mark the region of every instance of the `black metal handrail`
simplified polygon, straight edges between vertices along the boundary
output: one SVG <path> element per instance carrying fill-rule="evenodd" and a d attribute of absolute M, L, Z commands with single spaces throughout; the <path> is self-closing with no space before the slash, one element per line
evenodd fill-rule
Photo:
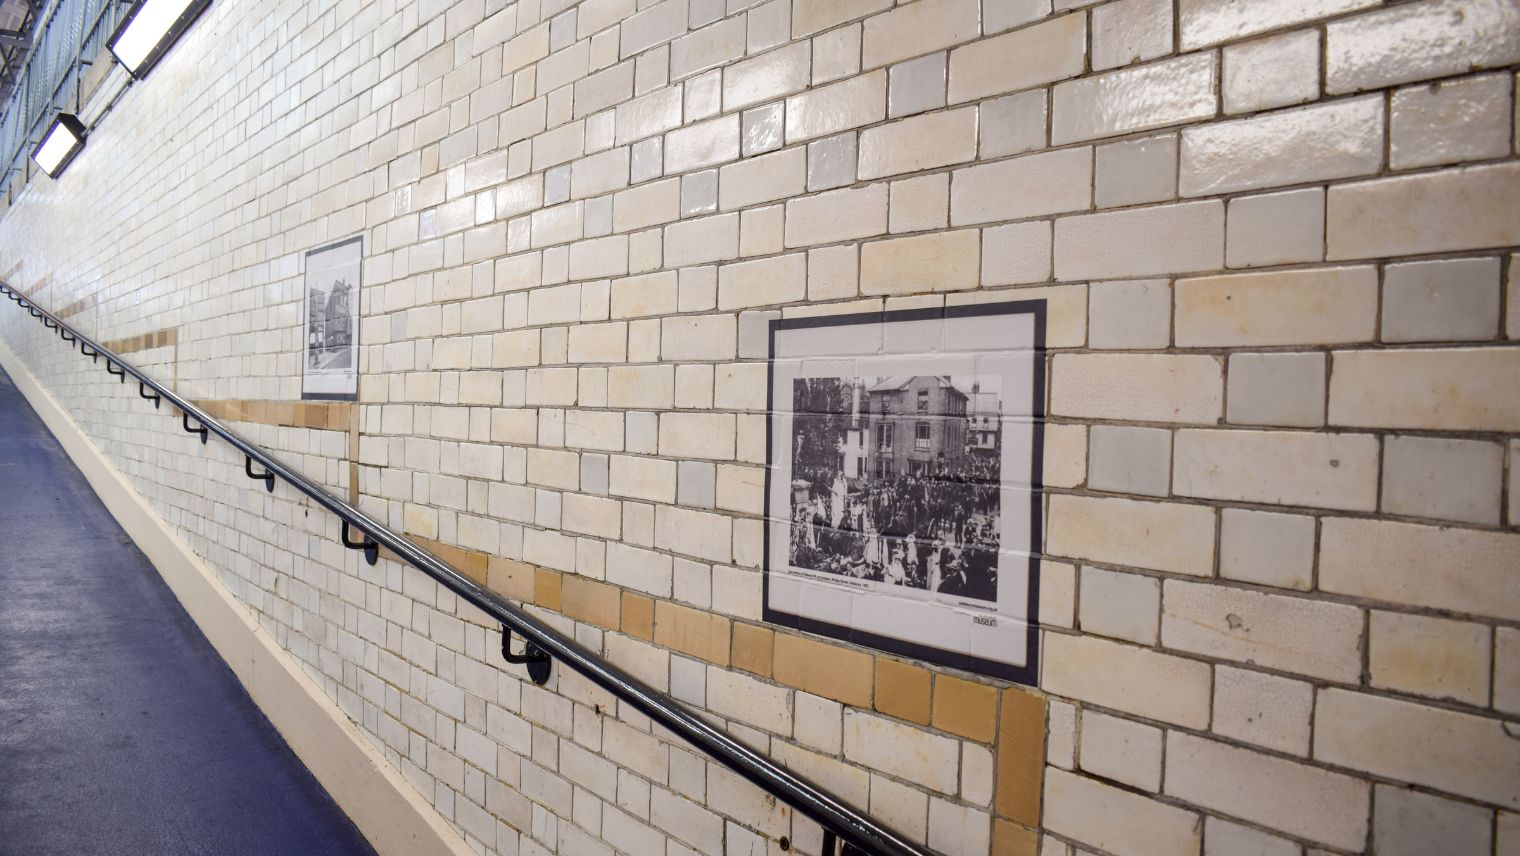
<path fill-rule="evenodd" d="M 106 358 L 106 370 L 125 384 L 128 374 L 140 382 L 140 395 L 159 405 L 159 397 L 180 411 L 186 432 L 198 433 L 203 444 L 211 432 L 245 455 L 245 471 L 250 479 L 262 480 L 272 492 L 274 477 L 287 482 L 341 519 L 344 546 L 362 550 L 372 565 L 381 546 L 431 577 L 503 625 L 503 653 L 508 662 L 527 664 L 531 679 L 541 684 L 548 680 L 550 660 L 559 660 L 755 785 L 783 800 L 824 828 L 824 856 L 832 856 L 837 836 L 843 854 L 858 852 L 886 856 L 933 856 L 931 852 L 851 807 L 827 791 L 718 730 L 668 696 L 593 653 L 512 602 L 469 577 L 315 483 L 180 396 L 3 282 L 0 291 L 64 337 L 66 331 L 85 356 Z M 527 643 L 524 654 L 512 654 L 507 645 L 514 631 Z M 359 530 L 363 538 L 356 543 L 348 538 L 350 527 Z M 252 471 L 255 460 L 266 472 Z"/>

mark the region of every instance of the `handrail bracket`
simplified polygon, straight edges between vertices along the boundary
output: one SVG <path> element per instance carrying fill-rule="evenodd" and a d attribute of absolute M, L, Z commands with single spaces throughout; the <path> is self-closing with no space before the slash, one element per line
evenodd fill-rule
<path fill-rule="evenodd" d="M 366 561 L 371 565 L 375 565 L 378 559 L 379 544 L 368 537 L 366 532 L 362 541 L 354 541 L 350 539 L 350 523 L 346 520 L 342 520 L 341 537 L 343 545 L 350 549 L 363 550 Z"/>
<path fill-rule="evenodd" d="M 251 456 L 245 455 L 245 473 L 250 479 L 259 480 L 261 479 L 265 481 L 265 486 L 267 491 L 272 493 L 274 489 L 275 475 L 271 472 L 266 472 L 262 474 L 255 473 L 253 469 L 253 460 Z"/>
<path fill-rule="evenodd" d="M 526 638 L 523 654 L 513 654 L 510 647 L 512 632 L 508 625 L 502 624 L 502 656 L 506 662 L 516 665 L 526 665 L 529 677 L 538 685 L 544 685 L 548 680 L 551 672 L 552 660 L 549 654 Z"/>

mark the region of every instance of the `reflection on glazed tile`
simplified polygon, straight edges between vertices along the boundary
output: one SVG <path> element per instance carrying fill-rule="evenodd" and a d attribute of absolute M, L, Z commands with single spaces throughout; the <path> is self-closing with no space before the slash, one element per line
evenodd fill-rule
<path fill-rule="evenodd" d="M 888 117 L 899 117 L 924 111 L 945 105 L 947 55 L 942 52 L 894 65 L 890 70 Z"/>
<path fill-rule="evenodd" d="M 807 148 L 807 188 L 812 191 L 823 190 L 853 184 L 856 178 L 857 152 L 857 136 L 853 131 L 810 143 Z"/>
<path fill-rule="evenodd" d="M 1326 16 L 1378 5 L 1381 0 L 1272 0 L 1268 2 L 1244 3 L 1233 0 L 1179 0 L 1179 17 L 1183 51 L 1251 35 Z"/>
<path fill-rule="evenodd" d="M 742 121 L 742 154 L 747 157 L 775 150 L 782 145 L 784 105 L 781 101 L 744 111 Z"/>
<path fill-rule="evenodd" d="M 1520 59 L 1520 5 L 1510 0 L 1436 0 L 1424 3 L 1406 4 L 1332 23 L 1326 29 L 1326 92 L 1333 95 L 1514 63 Z"/>
<path fill-rule="evenodd" d="M 1391 102 L 1390 129 L 1390 166 L 1399 169 L 1501 157 L 1508 152 L 1511 127 L 1511 76 L 1505 73 L 1409 87 L 1395 93 Z"/>
<path fill-rule="evenodd" d="M 1216 57 L 1212 52 L 1187 56 L 1059 84 L 1054 89 L 1052 105 L 1052 143 L 1059 144 L 1116 135 L 1211 117 L 1216 111 Z"/>
<path fill-rule="evenodd" d="M 1228 47 L 1223 52 L 1223 86 L 1224 108 L 1227 113 L 1250 112 L 1312 101 L 1319 96 L 1320 35 L 1318 30 L 1309 29 Z"/>
<path fill-rule="evenodd" d="M 1196 196 L 1376 173 L 1382 162 L 1384 101 L 1379 95 L 1272 113 L 1251 118 L 1184 129 L 1182 141 L 1180 187 L 1183 196 Z"/>

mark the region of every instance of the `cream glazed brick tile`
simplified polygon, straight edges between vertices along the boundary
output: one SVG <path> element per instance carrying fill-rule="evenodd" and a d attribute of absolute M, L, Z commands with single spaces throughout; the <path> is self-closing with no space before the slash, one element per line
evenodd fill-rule
<path fill-rule="evenodd" d="M 1193 728 L 1205 728 L 1209 718 L 1211 669 L 1208 664 L 1094 637 L 1073 636 L 1046 632 L 1044 636 L 1045 656 L 1041 686 L 1049 693 L 1095 704 L 1152 719 Z"/>
<path fill-rule="evenodd" d="M 1051 414 L 1084 418 L 1202 424 L 1217 424 L 1223 412 L 1223 373 L 1219 361 L 1212 356 L 1169 354 L 1057 354 L 1052 361 Z"/>
<path fill-rule="evenodd" d="M 1493 845 L 1493 816 L 1489 810 L 1398 787 L 1379 785 L 1375 789 L 1375 808 L 1373 826 L 1374 847 L 1380 856 L 1411 856 L 1437 852 L 1451 856 L 1489 856 Z"/>
<path fill-rule="evenodd" d="M 788 143 L 810 139 L 881 121 L 885 117 L 886 101 L 887 71 L 881 70 L 792 96 L 786 101 L 786 138 Z"/>
<path fill-rule="evenodd" d="M 984 32 L 989 35 L 1038 20 L 1050 14 L 1052 5 L 1050 0 L 984 0 L 982 16 Z"/>
<path fill-rule="evenodd" d="M 1223 56 L 1223 95 L 1225 112 L 1232 114 L 1265 110 L 1313 101 L 1319 97 L 1320 35 L 1318 29 L 1305 29 L 1224 48 Z"/>
<path fill-rule="evenodd" d="M 859 179 L 865 180 L 934 168 L 973 160 L 976 156 L 977 111 L 968 107 L 954 110 L 930 113 L 874 127 L 861 132 L 859 144 Z"/>
<path fill-rule="evenodd" d="M 862 66 L 867 69 L 926 54 L 977 38 L 980 30 L 980 0 L 920 0 L 885 13 L 867 18 L 864 23 L 862 50 Z"/>
<path fill-rule="evenodd" d="M 858 188 L 844 188 L 811 196 L 793 199 L 787 201 L 785 243 L 788 248 L 863 238 L 886 233 L 889 189 L 885 182 Z"/>
<path fill-rule="evenodd" d="M 1329 192 L 1327 219 L 1327 257 L 1337 260 L 1501 247 L 1520 243 L 1520 207 L 1510 204 L 1520 193 L 1520 164 L 1507 163 L 1332 186 Z"/>
<path fill-rule="evenodd" d="M 1515 431 L 1520 424 L 1520 349 L 1493 347 L 1449 349 L 1411 349 L 1334 352 L 1330 389 L 1329 420 L 1331 425 L 1388 428 L 1477 431 Z"/>
<path fill-rule="evenodd" d="M 1520 570 L 1520 535 L 1507 533 L 1361 519 L 1327 518 L 1322 521 L 1318 585 L 1321 590 L 1392 603 L 1511 620 L 1520 619 L 1520 590 L 1511 583 Z"/>
<path fill-rule="evenodd" d="M 1039 613 L 1041 625 L 1049 627 L 1060 627 L 1071 629 L 1075 627 L 1076 570 L 1072 565 L 1046 560 L 1041 563 L 1041 583 L 1039 595 Z"/>
<path fill-rule="evenodd" d="M 891 7 L 891 0 L 818 0 L 818 2 L 794 3 L 792 29 L 793 39 L 831 28 L 838 24 L 867 16 Z"/>
<path fill-rule="evenodd" d="M 844 756 L 846 760 L 910 780 L 942 793 L 953 794 L 957 791 L 959 757 L 958 745 L 955 741 L 881 717 L 847 710 L 844 719 Z"/>
<path fill-rule="evenodd" d="M 1375 11 L 1331 23 L 1326 28 L 1326 92 L 1333 94 L 1363 90 L 1511 64 L 1520 59 L 1520 9 L 1507 0 L 1481 0 L 1475 3 L 1462 0 L 1437 0 Z"/>
<path fill-rule="evenodd" d="M 1137 856 L 1200 856 L 1202 824 L 1198 815 L 1088 778 L 1056 769 L 1048 769 L 1045 776 L 1043 824 L 1046 830 L 1107 851 Z"/>
<path fill-rule="evenodd" d="M 1090 208 L 1092 192 L 1092 149 L 1075 148 L 1060 151 L 1036 154 L 958 170 L 953 174 L 951 194 L 951 223 L 956 226 L 1002 220 L 1022 219 Z"/>
<path fill-rule="evenodd" d="M 1083 559 L 1207 577 L 1212 574 L 1215 527 L 1215 510 L 1204 506 L 1125 499 L 1055 495 L 1050 498 L 1046 552 L 1055 556 Z"/>
<path fill-rule="evenodd" d="M 1307 757 L 1310 751 L 1311 721 L 1314 699 L 1314 686 L 1307 682 L 1221 665 L 1215 669 L 1213 731 L 1220 735 L 1280 752 Z"/>
<path fill-rule="evenodd" d="M 1499 157 L 1509 153 L 1512 122 L 1512 77 L 1507 72 L 1408 87 L 1395 93 L 1391 102 L 1390 135 L 1390 164 L 1394 170 Z"/>
<path fill-rule="evenodd" d="M 1508 488 L 1509 501 L 1508 522 L 1510 526 L 1520 526 L 1520 440 L 1511 440 L 1508 444 L 1509 473 Z"/>
<path fill-rule="evenodd" d="M 1168 580 L 1164 586 L 1161 637 L 1163 647 L 1262 666 L 1331 681 L 1354 683 L 1360 679 L 1363 613 L 1356 607 L 1217 585 Z"/>
<path fill-rule="evenodd" d="M 1520 788 L 1513 774 L 1520 762 L 1520 742 L 1510 735 L 1500 721 L 1410 702 L 1336 689 L 1323 689 L 1318 694 L 1315 718 L 1314 758 L 1319 761 L 1419 785 L 1514 810 L 1520 803 Z"/>
<path fill-rule="evenodd" d="M 951 104 L 1027 89 L 1078 75 L 1082 72 L 1086 56 L 1086 16 L 1081 14 L 1065 15 L 999 36 L 982 40 L 953 50 L 949 58 L 948 97 Z"/>
<path fill-rule="evenodd" d="M 909 294 L 931 290 L 958 290 L 975 288 L 978 284 L 980 264 L 980 233 L 972 229 L 904 237 L 866 243 L 861 248 L 860 275 L 860 290 L 863 295 L 881 294 L 892 295 Z"/>
<path fill-rule="evenodd" d="M 1055 230 L 1055 270 L 1058 281 L 1154 276 L 1220 269 L 1224 261 L 1224 202 L 1212 200 L 1058 218 Z"/>
<path fill-rule="evenodd" d="M 1035 221 L 985 229 L 982 233 L 982 285 L 988 286 L 1047 282 L 1051 276 L 1052 230 L 1050 221 Z M 1047 346 L 1056 347 L 1048 335 Z"/>
<path fill-rule="evenodd" d="M 1491 650 L 1491 630 L 1485 625 L 1375 610 L 1371 614 L 1369 629 L 1369 661 L 1372 686 L 1434 698 L 1443 698 L 1481 707 L 1488 701 Z"/>
<path fill-rule="evenodd" d="M 1347 342 L 1371 342 L 1377 322 L 1378 278 L 1376 269 L 1370 265 L 1321 269 L 1238 274 L 1179 280 L 1176 284 L 1176 342 L 1179 347 L 1247 347 L 1281 345 L 1337 344 Z"/>
<path fill-rule="evenodd" d="M 1182 133 L 1180 193 L 1189 197 L 1374 174 L 1381 167 L 1383 152 L 1384 103 L 1381 96 L 1370 96 L 1263 114 L 1250 118 L 1185 128 Z"/>
<path fill-rule="evenodd" d="M 723 102 L 725 110 L 735 110 L 797 93 L 808 87 L 809 44 L 804 42 L 780 48 L 725 68 L 723 86 Z"/>
<path fill-rule="evenodd" d="M 1365 782 L 1344 775 L 1174 731 L 1168 735 L 1166 794 L 1232 816 L 1334 847 L 1359 850 L 1366 840 L 1371 791 Z"/>
<path fill-rule="evenodd" d="M 1379 0 L 1287 0 L 1259 6 L 1246 6 L 1226 0 L 1179 0 L 1179 18 L 1183 49 L 1187 50 L 1244 37 L 1354 10 L 1378 5 Z"/>
<path fill-rule="evenodd" d="M 1379 441 L 1369 434 L 1328 434 L 1309 432 L 1186 429 L 1178 431 L 1174 440 L 1172 491 L 1179 496 L 1362 511 L 1376 511 L 1379 467 Z"/>
<path fill-rule="evenodd" d="M 1082 716 L 1080 763 L 1082 771 L 1153 793 L 1159 791 L 1161 784 L 1163 731 L 1158 728 L 1090 711 Z"/>
<path fill-rule="evenodd" d="M 1210 52 L 1183 56 L 1058 84 L 1052 93 L 1052 142 L 1057 145 L 1112 136 L 1209 118 L 1215 114 L 1217 107 L 1216 83 L 1217 56 Z"/>

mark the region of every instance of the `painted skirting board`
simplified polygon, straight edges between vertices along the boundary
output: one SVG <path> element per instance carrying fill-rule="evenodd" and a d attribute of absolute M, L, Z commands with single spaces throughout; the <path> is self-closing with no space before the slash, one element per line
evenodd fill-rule
<path fill-rule="evenodd" d="M 0 343 L 0 363 L 118 522 L 141 549 L 253 699 L 307 767 L 380 854 L 439 856 L 474 856 L 464 840 L 385 759 L 383 755 L 222 584 L 110 462 L 6 344 Z"/>

